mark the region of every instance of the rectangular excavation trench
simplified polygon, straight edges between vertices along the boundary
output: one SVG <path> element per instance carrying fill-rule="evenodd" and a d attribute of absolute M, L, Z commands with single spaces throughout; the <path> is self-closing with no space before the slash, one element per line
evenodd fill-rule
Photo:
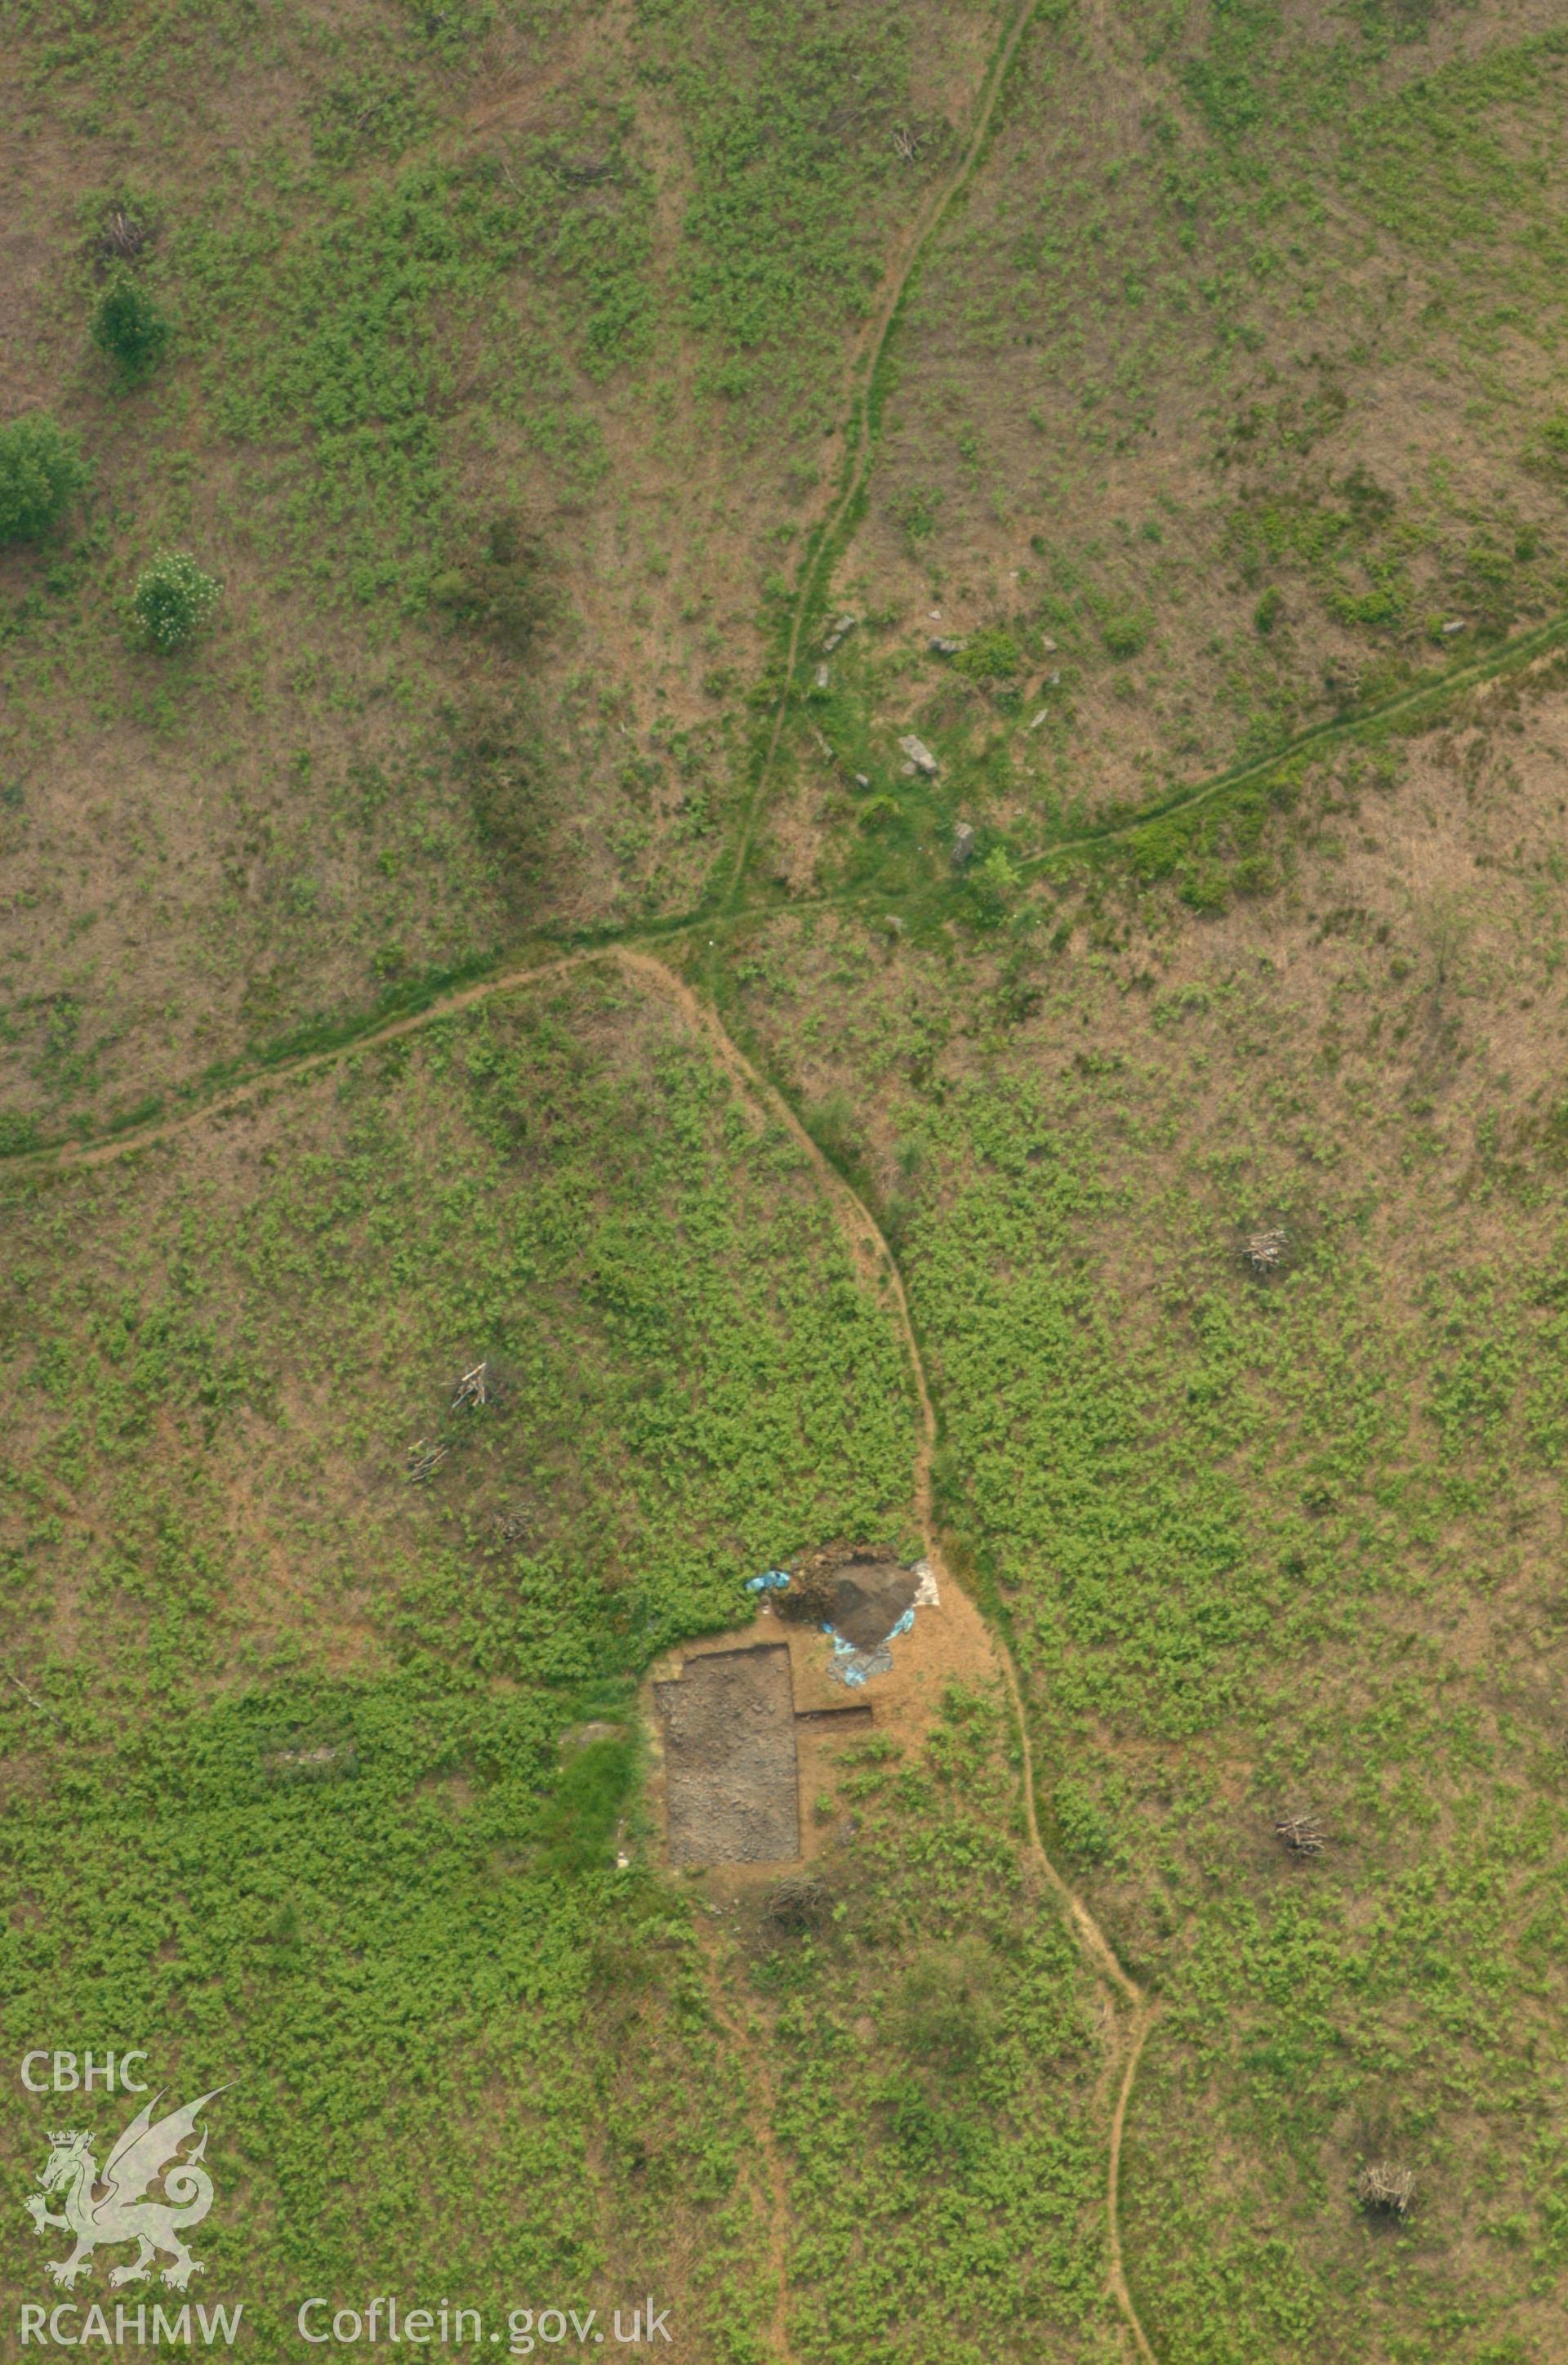
<path fill-rule="evenodd" d="M 694 1653 L 685 1658 L 679 1678 L 655 1682 L 655 1699 L 663 1727 L 667 1855 L 677 1866 L 799 1860 L 801 1855 L 798 1730 L 845 1734 L 871 1726 L 874 1713 L 867 1702 L 795 1709 L 790 1645 L 778 1642 Z"/>
<path fill-rule="evenodd" d="M 655 1697 L 664 1725 L 668 1855 L 675 1866 L 798 1858 L 801 1847 L 797 1743 L 789 1646 L 781 1643 L 687 1656 L 680 1680 L 655 1684 Z"/>

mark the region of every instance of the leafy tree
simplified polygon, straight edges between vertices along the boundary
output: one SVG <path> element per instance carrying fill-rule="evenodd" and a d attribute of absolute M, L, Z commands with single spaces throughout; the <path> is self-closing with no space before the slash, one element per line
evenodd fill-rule
<path fill-rule="evenodd" d="M 105 290 L 93 319 L 90 331 L 93 342 L 129 382 L 140 382 L 149 374 L 165 349 L 172 332 L 170 322 L 139 282 L 128 276 L 118 277 Z"/>
<path fill-rule="evenodd" d="M 138 622 L 149 644 L 162 654 L 171 654 L 189 644 L 207 622 L 220 600 L 221 583 L 202 572 L 188 554 L 159 551 L 138 578 L 132 596 L 132 608 Z"/>
<path fill-rule="evenodd" d="M 77 440 L 42 413 L 16 420 L 0 428 L 0 543 L 37 539 L 53 526 L 87 478 Z"/>
<path fill-rule="evenodd" d="M 996 925 L 1006 915 L 1020 883 L 1020 874 L 1003 846 L 997 845 L 969 872 L 966 882 L 979 919 L 985 925 Z"/>

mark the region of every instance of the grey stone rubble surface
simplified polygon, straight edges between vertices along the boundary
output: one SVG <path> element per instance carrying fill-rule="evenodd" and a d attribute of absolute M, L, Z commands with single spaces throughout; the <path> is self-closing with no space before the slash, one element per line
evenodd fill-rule
<path fill-rule="evenodd" d="M 955 828 L 951 857 L 953 869 L 964 869 L 973 857 L 976 844 L 976 833 L 972 825 L 960 821 Z"/>
<path fill-rule="evenodd" d="M 916 735 L 910 734 L 902 736 L 898 742 L 900 748 L 917 772 L 928 778 L 936 778 L 940 768 L 937 759 Z"/>
<path fill-rule="evenodd" d="M 849 1686 L 862 1686 L 869 1677 L 892 1673 L 894 1665 L 893 1653 L 884 1642 L 868 1650 L 854 1650 L 834 1656 L 827 1670 L 830 1679 Z"/>

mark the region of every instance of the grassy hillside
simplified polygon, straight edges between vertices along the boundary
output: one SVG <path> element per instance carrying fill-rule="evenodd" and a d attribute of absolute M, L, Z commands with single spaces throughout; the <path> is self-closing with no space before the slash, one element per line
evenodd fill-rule
<path fill-rule="evenodd" d="M 939 859 L 957 816 L 991 823 L 1025 854 L 1283 743 L 1568 609 L 1564 494 L 1562 33 L 1548 13 L 1477 7 L 1324 12 L 1268 6 L 1037 10 L 1011 78 L 991 148 L 921 268 L 882 374 L 879 444 L 858 524 L 838 555 L 830 605 L 862 610 L 873 628 L 836 658 L 825 701 L 807 689 L 775 829 L 780 868 L 797 886 L 839 880 L 899 836 L 898 811 Z M 916 730 L 943 762 L 935 796 L 902 778 L 897 738 Z"/>
<path fill-rule="evenodd" d="M 686 1909 L 646 1873 L 614 1870 L 616 1827 L 640 1832 L 633 1679 L 665 1642 L 743 1618 L 742 1576 L 827 1533 L 898 1531 L 906 1516 L 911 1413 L 887 1321 L 861 1297 L 794 1150 L 745 1111 L 682 1030 L 619 987 L 590 978 L 457 1021 L 277 1099 L 250 1118 L 88 1175 L 9 1186 L 5 1507 L 7 1990 L 18 2024 L 96 2046 L 102 2025 L 156 2034 L 162 2077 L 234 2087 L 223 2108 L 252 2202 L 213 2228 L 214 2263 L 255 2295 L 264 2331 L 294 2292 L 380 2287 L 394 2258 L 410 2287 L 472 2292 L 476 2305 L 675 2292 L 692 2352 L 745 2358 L 769 2291 L 756 2265 L 745 2072 L 718 2035 Z M 454 1379 L 483 1355 L 494 1364 L 491 1403 L 451 1413 Z M 38 2271 L 27 2225 L 6 2225 L 6 2283 L 29 2290 Z M 426 1484 L 409 1478 L 409 1448 L 422 1438 L 448 1447 Z M 34 2132 L 10 2126 L 7 2158 L 22 2173 Z"/>
<path fill-rule="evenodd" d="M 228 0 L 206 9 L 20 6 L 0 68 L 0 1962 L 13 2024 L 50 2049 L 148 2043 L 182 2092 L 227 2083 L 210 2295 L 243 2295 L 254 2354 L 301 2354 L 291 2311 L 308 2292 L 507 2310 L 666 2304 L 691 2365 L 1518 2365 L 1553 2355 L 1568 2283 L 1563 2090 L 1564 1509 L 1568 626 L 1563 28 L 1537 0 L 1083 0 L 700 7 L 692 0 Z M 920 1704 L 812 1756 L 800 1874 L 670 1869 L 662 1847 L 655 1660 L 746 1619 L 745 1576 L 840 1537 L 926 1555 L 983 1612 Z M 156 552 L 188 553 L 217 601 L 172 648 L 144 579 Z M 0 2275 L 37 2298 L 47 2258 L 17 2204 L 0 2214 Z M 37 2178 L 39 2113 L 16 2094 L 0 2134 L 14 2202 Z M 1406 2218 L 1364 2205 L 1372 2162 L 1414 2175 Z M 1326 1835 L 1301 1856 L 1275 1831 L 1297 1812 Z"/>
<path fill-rule="evenodd" d="M 81 438 L 88 488 L 43 544 L 0 546 L 0 636 L 8 683 L 0 746 L 8 889 L 0 1012 L 8 1106 L 89 1121 L 323 1012 L 359 1011 L 424 970 L 457 968 L 533 926 L 689 907 L 713 863 L 749 760 L 747 690 L 774 636 L 795 553 L 834 470 L 844 390 L 859 335 L 928 186 L 951 158 L 991 38 L 991 7 L 797 6 L 723 18 L 680 4 L 412 7 L 398 0 L 332 12 L 246 1 L 185 21 L 148 6 L 23 11 L 4 73 L 9 309 L 3 415 L 49 411 Z M 139 647 L 125 611 L 136 577 L 160 545 L 188 548 L 224 588 L 212 637 L 174 660 Z M 105 293 L 129 280 L 169 328 L 156 363 L 131 378 L 90 337 Z M 128 261 L 112 243 L 122 215 L 140 241 Z"/>
<path fill-rule="evenodd" d="M 1558 1580 L 1563 1530 L 1562 668 L 1406 745 L 1321 772 L 1261 844 L 1276 889 L 1206 917 L 1132 867 L 1015 896 L 1008 913 L 929 920 L 904 948 L 850 917 L 778 923 L 733 962 L 733 1003 L 896 1239 L 945 1421 L 942 1507 L 1025 1669 L 1053 1841 L 1161 2001 L 1129 2127 L 1125 2225 L 1135 2292 L 1159 2357 L 1267 2365 L 1290 2358 L 1511 2359 L 1547 2354 L 1562 2289 L 1563 2155 L 1552 2033 L 1563 2009 L 1562 1719 L 1568 1697 Z M 1420 2197 L 1406 2230 L 1367 2221 L 1353 2195 L 1359 2168 L 1388 2157 L 1415 2169 Z M 1321 1856 L 1294 1861 L 1273 1835 L 1280 1815 L 1306 1810 L 1329 1834 Z M 1279 1232 L 1278 1268 L 1254 1270 L 1247 1241 Z"/>

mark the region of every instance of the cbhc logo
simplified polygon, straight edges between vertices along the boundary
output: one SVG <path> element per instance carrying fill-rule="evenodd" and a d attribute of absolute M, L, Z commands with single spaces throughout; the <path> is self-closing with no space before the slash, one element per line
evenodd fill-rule
<path fill-rule="evenodd" d="M 34 2050 L 22 2058 L 19 2079 L 25 2088 L 33 2092 L 91 2090 L 101 2084 L 109 2092 L 119 2087 L 120 2090 L 145 2093 L 149 2088 L 130 2075 L 132 2065 L 142 2066 L 147 2058 L 146 2051 L 131 2049 L 118 2056 L 110 2049 L 99 2057 L 89 2049 L 80 2057 L 70 2051 Z M 45 2065 L 49 2074 L 38 2078 L 32 2075 L 36 2065 Z"/>

